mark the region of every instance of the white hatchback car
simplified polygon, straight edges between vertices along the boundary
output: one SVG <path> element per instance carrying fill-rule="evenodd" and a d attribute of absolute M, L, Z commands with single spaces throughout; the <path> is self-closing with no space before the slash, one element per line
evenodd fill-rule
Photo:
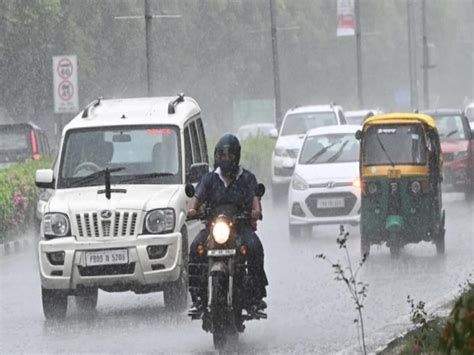
<path fill-rule="evenodd" d="M 319 128 L 308 131 L 296 164 L 293 176 L 290 184 L 288 198 L 290 236 L 294 237 L 311 235 L 312 225 L 337 224 L 344 224 L 357 225 L 360 221 L 360 209 L 361 205 L 359 171 L 359 143 L 354 134 L 361 127 L 354 125 L 345 125 Z"/>
<path fill-rule="evenodd" d="M 38 248 L 39 268 L 41 280 L 43 310 L 46 318 L 63 318 L 66 314 L 69 294 L 76 297 L 76 305 L 83 310 L 95 309 L 99 289 L 110 292 L 129 291 L 140 293 L 163 291 L 165 306 L 172 310 L 183 310 L 187 305 L 187 260 L 188 246 L 202 227 L 200 222 L 186 222 L 186 213 L 189 200 L 185 193 L 185 184 L 198 182 L 200 177 L 209 171 L 207 147 L 199 105 L 191 98 L 181 95 L 173 97 L 97 100 L 73 119 L 63 130 L 57 164 L 51 169 L 37 170 L 36 175 L 37 187 L 53 189 L 42 210 L 41 237 Z"/>
<path fill-rule="evenodd" d="M 277 199 L 282 196 L 286 196 L 289 182 L 293 173 L 294 164 L 290 164 L 295 161 L 297 157 L 307 131 L 314 128 L 335 125 L 343 125 L 347 123 L 342 109 L 339 105 L 317 105 L 315 106 L 307 106 L 295 107 L 287 111 L 283 119 L 282 124 L 272 157 L 272 190 L 273 198 Z M 289 166 L 288 161 L 291 161 Z"/>

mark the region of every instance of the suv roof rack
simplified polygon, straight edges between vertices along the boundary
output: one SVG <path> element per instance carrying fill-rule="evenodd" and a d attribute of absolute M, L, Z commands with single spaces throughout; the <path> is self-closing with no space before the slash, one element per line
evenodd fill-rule
<path fill-rule="evenodd" d="M 89 114 L 91 109 L 96 107 L 100 105 L 102 98 L 103 97 L 99 97 L 88 105 L 86 107 L 83 112 L 82 117 L 84 119 L 89 117 Z"/>
<path fill-rule="evenodd" d="M 168 114 L 175 114 L 175 106 L 180 103 L 183 102 L 184 102 L 184 93 L 180 93 L 175 99 L 169 102 L 168 107 Z"/>

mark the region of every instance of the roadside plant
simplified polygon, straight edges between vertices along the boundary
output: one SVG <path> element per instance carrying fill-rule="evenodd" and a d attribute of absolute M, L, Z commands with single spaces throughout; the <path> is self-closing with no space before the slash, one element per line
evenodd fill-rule
<path fill-rule="evenodd" d="M 413 347 L 413 353 L 421 353 L 425 347 L 425 344 L 428 338 L 429 334 L 431 330 L 428 320 L 428 316 L 427 312 L 425 308 L 425 302 L 421 301 L 417 303 L 409 294 L 407 297 L 407 302 L 410 306 L 410 319 L 412 323 L 415 327 L 421 330 L 415 335 L 415 339 Z"/>
<path fill-rule="evenodd" d="M 358 274 L 367 259 L 366 253 L 359 262 L 356 268 L 353 267 L 347 246 L 347 244 L 349 233 L 345 231 L 343 226 L 341 224 L 339 236 L 337 239 L 337 243 L 340 249 L 343 249 L 344 253 L 345 263 L 331 261 L 325 254 L 317 254 L 316 257 L 325 261 L 330 264 L 334 271 L 336 280 L 344 283 L 355 305 L 357 316 L 354 321 L 357 327 L 358 335 L 359 345 L 363 354 L 367 355 L 367 350 L 365 342 L 365 333 L 363 315 L 364 302 L 368 294 L 368 284 L 358 280 Z"/>
<path fill-rule="evenodd" d="M 469 283 L 465 291 L 457 300 L 451 312 L 446 325 L 444 328 L 440 337 L 440 350 L 447 354 L 459 353 L 460 354 L 474 354 L 474 283 L 470 282 Z"/>

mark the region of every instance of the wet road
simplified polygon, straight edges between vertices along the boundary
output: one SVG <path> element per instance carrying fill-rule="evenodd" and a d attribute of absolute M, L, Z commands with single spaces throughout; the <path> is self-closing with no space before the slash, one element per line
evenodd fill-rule
<path fill-rule="evenodd" d="M 162 294 L 135 295 L 131 293 L 110 294 L 100 291 L 97 312 L 87 316 L 80 314 L 71 300 L 66 320 L 62 322 L 46 322 L 42 314 L 39 279 L 34 251 L 0 257 L 0 353 L 99 353 L 128 354 L 151 353 L 213 353 L 212 336 L 200 329 L 200 322 L 189 320 L 185 314 L 172 314 L 164 310 Z M 337 245 L 338 227 L 318 227 L 313 230 L 313 239 L 303 242 L 290 242 L 287 230 L 286 210 L 273 206 L 267 195 L 264 199 L 265 218 L 259 227 L 259 233 L 266 249 L 266 266 L 271 285 L 268 290 L 269 320 L 249 322 L 245 333 L 241 336 L 238 351 L 242 353 L 304 353 L 327 354 L 343 351 L 352 353 L 357 342 L 357 330 L 352 321 L 356 316 L 354 305 L 342 283 L 335 281 L 333 272 L 328 264 L 314 257 L 317 253 L 324 253 L 333 260 L 342 260 L 343 256 Z M 473 206 L 452 195 L 446 197 L 447 222 L 446 257 L 437 257 L 434 244 L 422 243 L 406 247 L 398 260 L 392 260 L 387 248 L 374 246 L 368 261 L 360 273 L 360 280 L 370 285 L 364 309 L 365 325 L 369 347 L 374 337 L 395 335 L 398 331 L 397 323 L 409 314 L 409 307 L 406 301 L 407 295 L 430 304 L 453 293 L 474 269 L 474 217 Z M 349 227 L 349 252 L 354 263 L 359 260 L 359 229 Z"/>

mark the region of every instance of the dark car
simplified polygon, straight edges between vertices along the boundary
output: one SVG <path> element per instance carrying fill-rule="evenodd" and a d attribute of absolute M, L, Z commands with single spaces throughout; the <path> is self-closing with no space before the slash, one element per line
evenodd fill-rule
<path fill-rule="evenodd" d="M 441 142 L 441 146 L 444 163 L 444 182 L 452 186 L 457 190 L 464 191 L 467 198 L 472 198 L 474 194 L 474 138 L 467 118 L 462 110 L 449 109 L 434 110 L 424 111 L 423 113 L 427 114 L 435 119 Z"/>
<path fill-rule="evenodd" d="M 10 124 L 4 124 L 0 125 L 0 168 L 6 167 L 15 163 L 30 160 L 39 160 L 42 156 L 51 154 L 50 148 L 47 137 L 43 130 L 34 124 L 32 123 L 12 123 Z"/>

